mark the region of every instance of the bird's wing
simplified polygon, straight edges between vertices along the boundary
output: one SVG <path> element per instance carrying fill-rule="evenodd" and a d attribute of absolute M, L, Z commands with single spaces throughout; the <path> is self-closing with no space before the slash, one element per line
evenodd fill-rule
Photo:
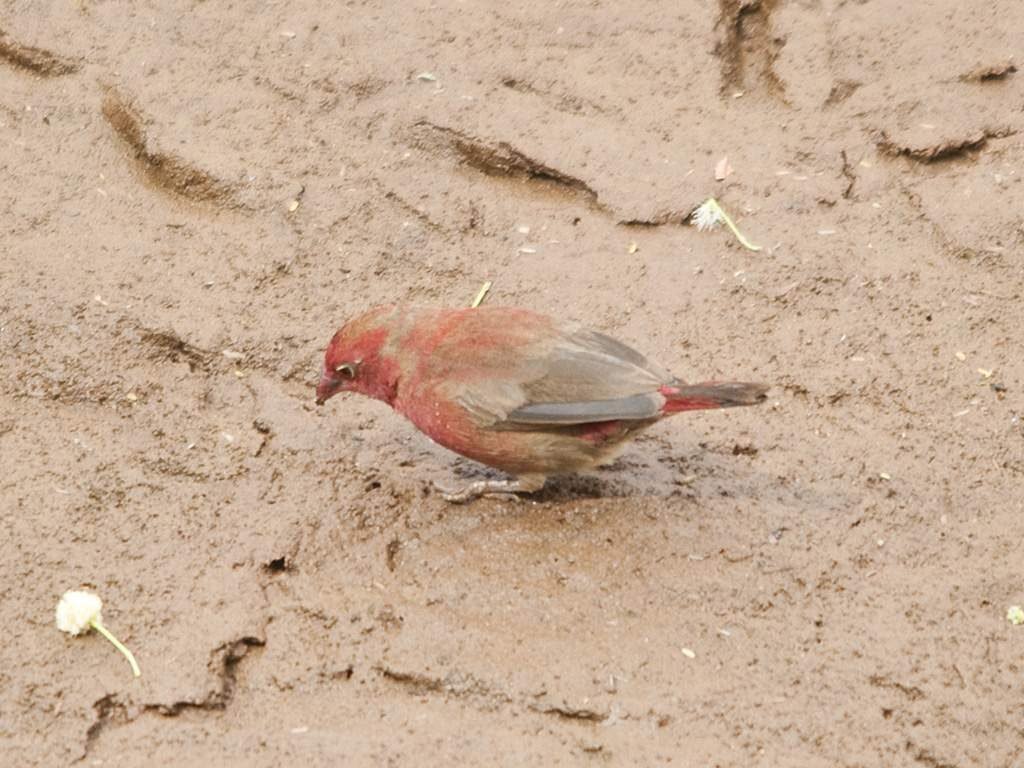
<path fill-rule="evenodd" d="M 658 415 L 666 399 L 658 393 L 649 393 L 608 400 L 563 402 L 559 403 L 541 403 L 520 407 L 508 414 L 506 419 L 510 424 L 533 425 L 565 425 L 624 420 L 628 421 L 652 419 Z"/>
<path fill-rule="evenodd" d="M 657 416 L 666 401 L 658 390 L 662 385 L 673 381 L 673 377 L 632 348 L 603 334 L 573 326 L 558 326 L 549 334 L 522 346 L 512 346 L 499 355 L 472 356 L 466 360 L 466 370 L 473 370 L 473 376 L 458 376 L 458 387 L 451 394 L 480 424 L 497 428 L 534 425 L 553 426 L 620 420 L 646 420 Z"/>

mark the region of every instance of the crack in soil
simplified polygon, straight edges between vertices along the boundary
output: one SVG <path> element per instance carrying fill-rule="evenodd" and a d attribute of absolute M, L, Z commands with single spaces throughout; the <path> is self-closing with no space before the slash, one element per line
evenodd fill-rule
<path fill-rule="evenodd" d="M 456 153 L 462 162 L 486 175 L 515 178 L 553 185 L 573 195 L 586 199 L 589 204 L 604 211 L 606 207 L 600 202 L 597 192 L 582 180 L 531 158 L 507 142 L 501 141 L 494 143 L 468 135 L 460 131 L 421 120 L 414 124 L 414 128 L 427 131 Z"/>
<path fill-rule="evenodd" d="M 655 228 L 663 226 L 672 225 L 685 226 L 692 213 L 693 209 L 686 211 L 673 211 L 656 214 L 646 219 L 630 219 L 620 220 L 616 222 L 617 225 L 629 228 Z"/>
<path fill-rule="evenodd" d="M 462 700 L 467 699 L 481 700 L 494 708 L 510 703 L 514 700 L 509 694 L 495 689 L 471 675 L 453 673 L 441 678 L 414 672 L 407 672 L 384 666 L 378 665 L 373 668 L 387 680 L 398 684 L 414 695 L 439 694 Z"/>
<path fill-rule="evenodd" d="M 911 700 L 914 701 L 924 698 L 925 696 L 922 690 L 915 686 L 909 686 L 892 680 L 882 675 L 874 675 L 869 678 L 869 683 L 874 687 L 891 689 L 899 692 Z"/>
<path fill-rule="evenodd" d="M 149 358 L 156 362 L 184 362 L 188 365 L 191 372 L 198 370 L 206 372 L 212 357 L 211 353 L 201 349 L 187 342 L 175 333 L 167 330 L 159 331 L 147 329 L 140 329 L 142 345 L 147 349 Z"/>
<path fill-rule="evenodd" d="M 913 146 L 902 144 L 891 138 L 884 130 L 879 132 L 879 137 L 876 142 L 877 147 L 885 154 L 895 157 L 903 156 L 927 164 L 966 156 L 969 152 L 983 148 L 989 140 L 1005 138 L 1015 135 L 1017 131 L 1008 127 L 980 129 L 966 136 L 941 142 L 936 144 L 923 146 Z"/>
<path fill-rule="evenodd" d="M 853 190 L 857 180 L 857 177 L 853 170 L 852 164 L 850 163 L 845 149 L 840 152 L 842 164 L 840 172 L 843 178 L 847 179 L 847 184 L 842 193 L 843 199 L 850 200 L 853 196 Z"/>
<path fill-rule="evenodd" d="M 469 674 L 451 673 L 442 678 L 415 672 L 400 671 L 387 666 L 377 665 L 373 669 L 386 679 L 401 686 L 413 696 L 440 695 L 459 700 L 481 702 L 485 709 L 493 710 L 508 705 L 536 713 L 578 723 L 600 723 L 609 720 L 610 714 L 582 707 L 578 708 L 563 703 L 559 704 L 525 702 L 504 691 L 498 690 Z"/>
<path fill-rule="evenodd" d="M 560 719 L 578 722 L 598 723 L 606 721 L 610 715 L 585 708 L 574 708 L 566 705 L 550 706 L 545 706 L 531 705 L 529 709 L 541 714 L 552 715 Z"/>
<path fill-rule="evenodd" d="M 724 36 L 715 47 L 714 52 L 721 60 L 721 94 L 729 97 L 733 91 L 753 91 L 755 84 L 768 95 L 788 105 L 785 93 L 785 84 L 775 71 L 774 65 L 785 44 L 785 39 L 773 35 L 771 17 L 778 0 L 719 0 L 720 13 L 716 25 L 724 29 Z"/>
<path fill-rule="evenodd" d="M 150 144 L 144 119 L 130 99 L 112 87 L 107 87 L 102 103 L 102 113 L 115 132 L 129 148 L 136 163 L 147 179 L 159 190 L 198 202 L 216 202 L 226 206 L 239 208 L 243 207 L 234 197 L 231 187 L 204 170 L 194 167 L 182 158 L 156 150 Z"/>
<path fill-rule="evenodd" d="M 855 80 L 843 79 L 833 84 L 827 97 L 824 103 L 824 107 L 831 107 L 842 103 L 851 97 L 863 84 Z"/>
<path fill-rule="evenodd" d="M 573 95 L 558 93 L 538 87 L 533 83 L 523 79 L 509 76 L 501 79 L 501 85 L 511 90 L 543 99 L 554 109 L 561 112 L 574 115 L 584 115 L 588 113 L 607 114 L 608 110 L 595 102 Z"/>
<path fill-rule="evenodd" d="M 237 640 L 218 646 L 211 654 L 211 666 L 217 667 L 218 686 L 202 699 L 196 700 L 181 700 L 168 704 L 158 703 L 144 705 L 143 712 L 156 712 L 162 715 L 171 717 L 176 716 L 186 709 L 195 709 L 209 711 L 221 711 L 225 709 L 233 697 L 237 679 L 237 668 L 242 659 L 246 657 L 252 648 L 265 646 L 265 639 L 252 636 L 243 636 Z"/>
<path fill-rule="evenodd" d="M 916 745 L 913 741 L 907 740 L 905 746 L 908 752 L 912 753 L 912 757 L 916 762 L 921 763 L 932 768 L 958 768 L 957 764 L 936 758 L 932 753 L 925 749 Z"/>
<path fill-rule="evenodd" d="M 980 249 L 969 246 L 955 238 L 937 221 L 926 210 L 919 193 L 901 182 L 897 186 L 913 210 L 926 222 L 930 225 L 933 235 L 938 241 L 940 246 L 949 256 L 959 259 L 971 260 L 976 259 L 981 263 L 988 261 L 999 263 L 1003 261 L 1002 255 L 987 249 Z"/>
<path fill-rule="evenodd" d="M 432 218 L 422 209 L 408 201 L 395 191 L 385 188 L 377 182 L 381 188 L 385 199 L 393 202 L 400 208 L 422 222 L 429 228 L 446 236 L 450 236 L 450 231 L 446 226 L 436 221 Z"/>
<path fill-rule="evenodd" d="M 17 68 L 28 71 L 43 77 L 54 77 L 76 73 L 80 68 L 78 63 L 44 49 L 21 44 L 14 40 L 2 30 L 0 30 L 0 59 Z"/>
<path fill-rule="evenodd" d="M 92 705 L 96 713 L 96 718 L 86 731 L 83 751 L 76 762 L 84 760 L 103 732 L 112 724 L 128 724 L 144 714 L 153 713 L 168 717 L 175 717 L 187 709 L 206 711 L 223 711 L 232 700 L 237 682 L 237 667 L 253 647 L 265 647 L 266 639 L 248 635 L 217 647 L 211 653 L 210 666 L 216 667 L 217 684 L 206 696 L 198 700 L 180 700 L 169 704 L 159 703 L 147 703 L 131 715 L 127 706 L 119 700 L 116 694 L 107 694 Z"/>
<path fill-rule="evenodd" d="M 82 752 L 74 762 L 80 762 L 85 759 L 103 731 L 115 718 L 120 722 L 130 722 L 126 707 L 115 694 L 107 694 L 94 702 L 93 707 L 96 713 L 96 718 L 86 731 L 84 744 Z"/>
<path fill-rule="evenodd" d="M 988 82 L 1005 79 L 1010 75 L 1018 71 L 1017 66 L 1010 60 L 1006 60 L 990 65 L 983 65 L 961 75 L 958 79 L 962 82 Z"/>
<path fill-rule="evenodd" d="M 440 140 L 442 146 L 454 152 L 461 162 L 488 176 L 518 179 L 560 189 L 582 200 L 599 213 L 615 217 L 615 225 L 633 228 L 653 228 L 671 225 L 685 226 L 693 210 L 660 212 L 646 218 L 619 219 L 613 209 L 600 200 L 598 193 L 584 181 L 531 158 L 507 142 L 490 142 L 470 136 L 460 131 L 421 120 L 414 124 L 414 129 L 426 129 L 435 140 Z M 402 204 L 429 224 L 440 229 L 439 225 L 426 218 L 423 212 L 403 201 L 391 191 L 385 196 Z"/>
<path fill-rule="evenodd" d="M 390 540 L 386 546 L 385 550 L 386 562 L 386 566 L 390 572 L 395 572 L 397 565 L 397 559 L 402 547 L 402 542 L 396 537 Z"/>

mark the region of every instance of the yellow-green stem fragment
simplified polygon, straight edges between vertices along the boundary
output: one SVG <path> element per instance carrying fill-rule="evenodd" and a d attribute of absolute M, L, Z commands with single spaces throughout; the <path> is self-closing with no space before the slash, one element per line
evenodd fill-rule
<path fill-rule="evenodd" d="M 738 229 L 731 219 L 714 198 L 710 198 L 708 202 L 711 204 L 732 232 L 744 247 L 752 251 L 758 251 L 762 250 L 761 246 L 752 244 Z"/>
<path fill-rule="evenodd" d="M 131 651 L 126 647 L 104 626 L 99 622 L 94 619 L 90 623 L 93 628 L 102 635 L 118 649 L 125 657 L 129 663 L 135 677 L 139 677 L 141 673 L 140 669 Z"/>
<path fill-rule="evenodd" d="M 482 286 L 471 305 L 471 308 L 477 308 L 482 302 L 493 285 L 491 281 L 486 281 Z"/>

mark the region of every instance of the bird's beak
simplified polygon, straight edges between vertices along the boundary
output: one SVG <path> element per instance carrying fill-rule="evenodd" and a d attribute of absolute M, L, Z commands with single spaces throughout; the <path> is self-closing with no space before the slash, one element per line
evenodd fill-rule
<path fill-rule="evenodd" d="M 316 388 L 316 403 L 318 406 L 322 405 L 337 392 L 341 382 L 324 371 Z"/>

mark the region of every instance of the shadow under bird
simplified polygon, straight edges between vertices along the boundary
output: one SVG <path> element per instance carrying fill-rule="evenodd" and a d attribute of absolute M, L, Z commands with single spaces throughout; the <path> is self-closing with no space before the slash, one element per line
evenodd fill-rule
<path fill-rule="evenodd" d="M 753 405 L 765 400 L 766 385 L 742 382 L 708 382 L 688 385 L 625 344 L 603 334 L 524 309 L 505 307 L 442 309 L 397 304 L 373 309 L 343 325 L 328 344 L 315 400 L 319 406 L 339 392 L 357 392 L 389 404 L 435 442 L 459 454 L 512 475 L 516 479 L 476 481 L 458 490 L 440 489 L 448 501 L 467 501 L 483 495 L 539 491 L 548 476 L 587 470 L 610 461 L 621 444 L 661 419 L 685 411 Z"/>

